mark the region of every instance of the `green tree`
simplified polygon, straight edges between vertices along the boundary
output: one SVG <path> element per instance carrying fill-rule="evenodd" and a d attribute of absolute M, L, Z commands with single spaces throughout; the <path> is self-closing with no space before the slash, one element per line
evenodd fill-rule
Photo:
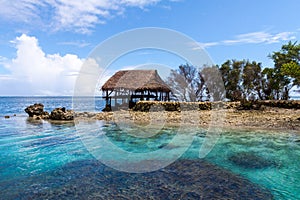
<path fill-rule="evenodd" d="M 276 76 L 276 73 L 274 68 L 264 68 L 262 72 L 262 77 L 263 75 L 261 82 L 262 80 L 262 91 L 263 95 L 261 99 L 267 100 L 271 100 L 276 99 L 276 95 L 278 94 L 279 89 L 279 85 L 278 80 Z"/>
<path fill-rule="evenodd" d="M 276 90 L 276 96 L 275 94 L 276 99 L 288 99 L 289 97 L 289 92 L 291 88 L 295 85 L 299 86 L 299 82 L 300 48 L 300 44 L 297 44 L 297 42 L 292 43 L 291 40 L 288 44 L 282 45 L 281 49 L 277 52 L 273 52 L 269 57 L 274 61 L 274 69 L 275 77 L 276 81 L 274 86 Z"/>
<path fill-rule="evenodd" d="M 241 86 L 242 82 L 241 83 L 242 77 L 242 70 L 245 63 L 244 61 L 240 61 L 232 60 L 233 61 L 227 60 L 226 62 L 221 65 L 220 69 L 222 76 L 226 92 L 226 97 L 232 101 L 242 100 L 242 90 Z"/>
<path fill-rule="evenodd" d="M 296 61 L 291 61 L 291 62 L 283 64 L 282 69 L 282 73 L 287 76 L 290 76 L 293 80 L 293 85 L 295 85 L 300 86 L 300 67 L 299 63 L 294 62 Z"/>
<path fill-rule="evenodd" d="M 251 62 L 247 61 L 246 62 L 243 69 L 242 76 L 242 87 L 243 95 L 244 99 L 250 100 L 251 99 L 253 100 L 259 98 L 259 99 L 263 99 L 262 82 L 262 70 L 261 63 L 258 63 L 254 61 Z"/>
<path fill-rule="evenodd" d="M 251 62 L 247 60 L 228 60 L 221 65 L 222 66 L 205 67 L 199 72 L 196 67 L 187 64 L 185 65 L 180 65 L 178 69 L 172 71 L 168 81 L 174 89 L 175 96 L 180 97 L 179 100 L 188 101 L 196 101 L 203 100 L 206 94 L 210 100 L 222 100 L 224 96 L 221 85 L 225 88 L 225 97 L 232 101 L 242 100 L 267 99 L 282 99 L 286 100 L 289 99 L 289 92 L 293 86 L 300 86 L 300 44 L 290 42 L 282 46 L 280 50 L 269 55 L 269 56 L 274 62 L 274 68 L 263 68 L 261 64 L 254 61 Z M 218 80 L 218 73 L 220 73 L 223 80 Z"/>

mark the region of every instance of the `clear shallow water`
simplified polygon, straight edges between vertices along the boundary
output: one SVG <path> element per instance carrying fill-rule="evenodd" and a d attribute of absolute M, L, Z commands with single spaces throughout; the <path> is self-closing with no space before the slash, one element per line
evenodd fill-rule
<path fill-rule="evenodd" d="M 27 114 L 23 111 L 26 107 L 35 103 L 40 103 L 44 104 L 44 110 L 50 112 L 55 108 L 60 107 L 65 107 L 68 109 L 72 109 L 72 97 L 45 97 L 41 96 L 43 97 L 0 97 L 0 116 L 9 115 L 14 115 L 14 114 L 23 116 L 27 116 Z M 101 97 L 95 97 L 95 110 L 97 111 L 101 111 L 104 107 L 105 104 Z M 82 106 L 78 104 L 77 106 L 81 106 L 82 110 L 89 106 L 85 105 L 84 104 L 84 99 L 83 97 L 82 103 L 83 102 Z"/>
<path fill-rule="evenodd" d="M 96 185 L 109 184 L 111 188 L 103 188 L 114 193 L 121 193 L 122 188 L 125 192 L 124 185 L 137 183 L 136 179 L 150 182 L 148 175 L 125 175 L 105 168 L 95 160 L 84 145 L 73 124 L 52 124 L 48 122 L 38 123 L 30 121 L 22 114 L 24 107 L 32 103 L 41 102 L 48 108 L 71 105 L 71 98 L 48 98 L 7 98 L 0 98 L 0 117 L 10 113 L 18 115 L 9 119 L 0 118 L 0 190 L 3 191 L 0 199 L 19 198 L 49 198 L 64 194 L 63 198 L 73 198 L 79 187 L 91 193 L 96 189 L 101 190 L 101 188 L 93 188 Z M 209 174 L 213 170 L 216 181 L 205 179 L 205 183 L 212 186 L 216 184 L 226 185 L 226 180 L 235 180 L 234 173 L 270 191 L 275 199 L 300 199 L 300 134 L 295 132 L 276 133 L 261 131 L 238 131 L 224 132 L 213 149 L 203 161 L 198 158 L 199 148 L 203 142 L 206 132 L 200 129 L 193 130 L 196 135 L 193 143 L 189 149 L 175 165 L 177 170 L 183 170 L 178 163 L 184 163 L 188 160 L 193 161 L 187 163 L 184 169 L 189 169 L 191 174 L 196 175 L 199 170 L 196 166 L 202 165 L 202 171 L 209 170 L 204 174 Z M 132 152 L 150 152 L 165 147 L 177 131 L 176 127 L 165 127 L 154 136 L 150 138 L 137 138 L 120 129 L 114 124 L 100 124 L 99 125 L 102 134 L 106 134 L 110 140 L 119 147 Z M 151 175 L 161 177 L 161 182 L 167 177 L 166 182 L 176 184 L 176 179 L 181 180 L 181 175 L 171 176 L 166 176 L 160 171 Z M 237 185 L 247 189 L 249 193 L 244 199 L 254 199 L 255 190 L 246 187 L 249 183 L 238 181 L 228 186 Z M 211 164 L 226 169 L 234 174 L 227 175 L 215 168 Z M 227 193 L 217 188 L 213 193 L 226 197 Z M 91 137 L 94 130 L 93 125 L 90 130 L 86 129 L 86 137 Z M 183 193 L 190 195 L 189 198 L 196 199 L 200 197 L 195 193 Z M 85 181 L 95 185 L 88 187 L 82 185 Z M 153 193 L 154 197 L 164 193 L 158 189 L 157 193 Z M 194 182 L 185 174 L 183 180 Z M 179 149 L 183 147 L 179 143 L 173 149 Z M 114 182 L 116 176 L 125 178 Z M 99 183 L 100 178 L 111 181 Z M 137 185 L 143 185 L 143 189 L 149 187 L 142 182 Z M 207 191 L 200 186 L 203 181 L 198 186 L 198 190 Z M 231 195 L 239 193 L 233 189 Z M 218 176 L 225 179 L 218 182 Z M 100 168 L 104 173 L 97 174 Z M 103 194 L 100 198 L 110 197 Z M 172 167 L 167 169 L 175 173 Z M 157 191 L 157 189 L 150 189 L 146 191 Z M 192 186 L 184 190 L 191 190 Z M 97 176 L 97 180 L 91 178 Z"/>
<path fill-rule="evenodd" d="M 264 186 L 272 191 L 276 199 L 300 199 L 300 185 L 296 183 L 300 181 L 300 137 L 299 133 L 290 132 L 282 133 L 276 133 L 272 134 L 264 131 L 252 131 L 246 132 L 225 132 L 215 147 L 205 159 L 213 163 L 223 167 L 243 176 L 246 177 L 253 182 Z"/>

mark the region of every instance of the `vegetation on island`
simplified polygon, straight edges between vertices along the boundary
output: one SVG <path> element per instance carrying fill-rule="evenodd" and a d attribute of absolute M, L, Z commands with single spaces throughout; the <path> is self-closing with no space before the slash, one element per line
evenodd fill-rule
<path fill-rule="evenodd" d="M 185 101 L 200 101 L 224 99 L 226 98 L 231 101 L 260 100 L 287 100 L 290 98 L 289 93 L 294 86 L 300 86 L 300 44 L 291 41 L 282 46 L 280 50 L 272 53 L 268 56 L 274 63 L 274 67 L 265 67 L 260 63 L 256 61 L 242 60 L 228 60 L 221 65 L 211 66 L 205 66 L 199 71 L 197 67 L 188 64 L 180 65 L 177 70 L 172 70 L 167 82 L 172 88 L 173 94 L 178 100 Z M 218 80 L 218 76 L 222 77 L 222 83 Z M 222 93 L 222 87 L 224 92 Z M 208 90 L 214 90 L 213 92 Z"/>

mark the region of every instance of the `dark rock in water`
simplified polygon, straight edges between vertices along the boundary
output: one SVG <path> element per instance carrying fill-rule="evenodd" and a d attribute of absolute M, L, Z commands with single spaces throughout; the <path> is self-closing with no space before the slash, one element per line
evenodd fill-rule
<path fill-rule="evenodd" d="M 29 116 L 30 117 L 35 120 L 45 119 L 60 120 L 73 120 L 74 118 L 74 111 L 70 110 L 66 110 L 66 108 L 64 107 L 60 108 L 56 108 L 49 114 L 48 112 L 44 111 L 44 105 L 40 103 L 36 103 L 36 104 L 28 106 L 25 110 L 25 111 Z"/>
<path fill-rule="evenodd" d="M 44 105 L 40 103 L 36 103 L 36 104 L 28 106 L 25 110 L 25 111 L 29 116 L 30 117 L 34 118 L 35 119 L 49 119 L 49 113 L 45 111 L 44 110 Z"/>
<path fill-rule="evenodd" d="M 7 115 L 3 117 L 7 119 L 11 117 Z"/>
<path fill-rule="evenodd" d="M 240 166 L 244 168 L 259 169 L 276 166 L 276 164 L 275 162 L 264 158 L 254 153 L 246 152 L 241 152 L 229 157 L 229 161 L 230 161 L 236 165 Z"/>
<path fill-rule="evenodd" d="M 45 111 L 40 115 L 35 115 L 32 117 L 34 120 L 49 119 L 49 113 Z"/>
<path fill-rule="evenodd" d="M 25 111 L 29 116 L 30 117 L 39 116 L 43 114 L 44 112 L 44 105 L 40 103 L 36 103 L 33 105 L 31 105 L 26 108 Z"/>
<path fill-rule="evenodd" d="M 28 119 L 27 117 L 26 123 L 32 125 L 39 125 L 43 124 L 43 121 L 42 120 L 38 120 L 34 118 L 30 117 Z"/>
<path fill-rule="evenodd" d="M 41 116 L 42 119 L 49 119 L 50 116 L 48 112 L 46 111 L 45 110 Z"/>
<path fill-rule="evenodd" d="M 178 160 L 165 168 L 149 173 L 127 173 L 118 171 L 108 167 L 96 160 L 83 160 L 70 163 L 52 172 L 29 177 L 18 181 L 7 181 L 2 186 L 0 183 L 1 197 L 5 199 L 35 199 L 204 199 L 208 200 L 213 199 L 241 199 L 245 200 L 249 199 L 264 200 L 273 199 L 272 194 L 265 189 L 237 175 L 202 160 Z M 141 164 L 144 164 L 142 160 Z"/>
<path fill-rule="evenodd" d="M 108 112 L 112 111 L 111 106 L 110 105 L 106 105 L 104 109 L 101 110 L 104 112 Z"/>
<path fill-rule="evenodd" d="M 64 107 L 60 108 L 56 108 L 52 111 L 50 115 L 50 119 L 55 120 L 73 120 L 74 118 L 74 111 L 72 110 L 66 110 L 66 108 Z"/>

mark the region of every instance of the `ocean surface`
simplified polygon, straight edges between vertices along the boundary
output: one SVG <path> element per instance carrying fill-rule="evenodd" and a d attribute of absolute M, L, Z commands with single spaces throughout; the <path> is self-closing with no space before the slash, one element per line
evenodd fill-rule
<path fill-rule="evenodd" d="M 72 108 L 72 97 L 0 97 L 0 199 L 279 199 L 300 199 L 300 133 L 287 130 L 283 132 L 257 130 L 233 131 L 223 131 L 216 144 L 206 157 L 199 159 L 199 150 L 207 137 L 207 130 L 198 128 L 184 130 L 193 135 L 193 141 L 183 155 L 165 167 L 151 172 L 141 173 L 131 173 L 118 170 L 107 165 L 108 161 L 130 167 L 134 164 L 147 167 L 173 158 L 169 152 L 180 152 L 187 143 L 183 140 L 178 141 L 174 144 L 169 145 L 179 132 L 179 127 L 164 126 L 156 130 L 148 129 L 154 133 L 149 137 L 139 137 L 139 133 L 145 131 L 145 127 L 141 127 L 128 124 L 127 126 L 104 122 L 87 122 L 80 126 L 73 123 L 54 123 L 47 121 L 31 121 L 23 110 L 29 105 L 42 102 L 45 106 L 45 110 L 50 111 L 56 107 Z M 102 157 L 95 157 L 93 147 L 97 149 L 97 142 L 105 137 L 112 143 L 127 152 L 138 153 L 138 159 L 129 161 L 120 154 L 112 155 L 109 148 L 102 148 L 100 153 Z M 147 152 L 161 152 L 156 160 L 149 160 Z M 95 109 L 100 111 L 103 107 L 103 102 L 100 98 L 96 98 Z"/>

